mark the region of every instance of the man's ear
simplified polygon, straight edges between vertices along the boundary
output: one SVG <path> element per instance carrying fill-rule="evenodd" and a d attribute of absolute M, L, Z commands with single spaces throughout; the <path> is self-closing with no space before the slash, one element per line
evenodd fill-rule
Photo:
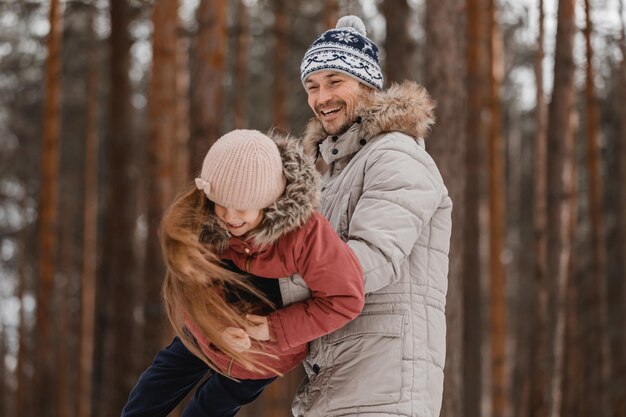
<path fill-rule="evenodd" d="M 372 87 L 361 82 L 359 82 L 360 88 L 369 95 L 374 93 L 377 90 Z"/>

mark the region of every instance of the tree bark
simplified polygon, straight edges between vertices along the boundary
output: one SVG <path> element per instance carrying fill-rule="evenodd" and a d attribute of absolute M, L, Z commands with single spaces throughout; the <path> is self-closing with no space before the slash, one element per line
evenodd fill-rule
<path fill-rule="evenodd" d="M 467 86 L 468 108 L 467 115 L 466 182 L 464 195 L 465 201 L 463 222 L 465 227 L 463 261 L 463 347 L 464 409 L 465 417 L 482 417 L 481 409 L 483 390 L 482 359 L 482 342 L 483 338 L 482 307 L 484 297 L 481 288 L 481 261 L 480 240 L 481 232 L 480 207 L 484 199 L 481 183 L 486 174 L 482 155 L 486 154 L 486 124 L 483 116 L 485 109 L 488 69 L 487 61 L 486 2 L 482 0 L 466 0 L 468 40 L 467 45 Z"/>
<path fill-rule="evenodd" d="M 55 261 L 57 242 L 59 162 L 59 149 L 61 113 L 61 57 L 63 14 L 59 0 L 51 0 L 49 13 L 50 31 L 47 41 L 48 55 L 46 63 L 42 163 L 39 204 L 38 208 L 39 244 L 39 281 L 37 289 L 36 331 L 35 384 L 38 388 L 36 392 L 35 409 L 38 415 L 47 415 L 50 409 L 55 409 L 57 403 L 55 397 L 55 370 L 54 349 L 52 341 L 54 319 L 52 315 L 51 303 L 54 290 Z"/>
<path fill-rule="evenodd" d="M 489 135 L 489 202 L 490 224 L 489 230 L 490 252 L 489 260 L 490 272 L 490 293 L 491 315 L 490 325 L 491 359 L 492 411 L 494 416 L 504 416 L 508 405 L 506 375 L 506 353 L 505 349 L 506 333 L 505 269 L 501 259 L 504 249 L 505 221 L 504 200 L 506 193 L 504 185 L 504 172 L 502 126 L 502 114 L 500 98 L 500 90 L 502 83 L 504 69 L 502 40 L 497 18 L 495 0 L 488 0 L 489 13 L 488 24 L 490 39 L 488 50 L 490 64 L 489 107 L 490 112 Z"/>
<path fill-rule="evenodd" d="M 137 264 L 134 246 L 136 223 L 137 190 L 135 185 L 136 179 L 136 151 L 134 130 L 132 124 L 134 110 L 131 105 L 132 88 L 129 77 L 131 39 L 129 31 L 131 20 L 131 11 L 127 0 L 111 0 L 110 68 L 109 132 L 105 143 L 106 164 L 105 169 L 108 174 L 104 199 L 105 215 L 103 234 L 102 263 L 97 285 L 97 313 L 95 357 L 100 359 L 96 363 L 95 373 L 94 398 L 98 401 L 93 410 L 96 417 L 106 417 L 118 414 L 125 403 L 129 392 L 137 378 L 138 370 L 137 359 L 138 355 L 133 336 L 135 329 L 133 320 L 135 304 L 137 275 Z"/>
<path fill-rule="evenodd" d="M 605 234 L 603 200 L 603 188 L 601 170 L 601 155 L 599 139 L 599 112 L 595 90 L 593 62 L 591 6 L 589 0 L 584 0 L 586 23 L 584 31 L 586 48 L 585 89 L 586 113 L 586 126 L 587 164 L 589 190 L 588 197 L 591 222 L 591 274 L 583 280 L 589 284 L 584 287 L 590 291 L 585 291 L 592 313 L 584 322 L 589 323 L 589 328 L 585 331 L 587 367 L 589 377 L 589 395 L 584 397 L 591 400 L 591 410 L 603 415 L 611 415 L 609 409 L 609 401 L 610 361 L 608 327 Z"/>
<path fill-rule="evenodd" d="M 234 73 L 235 91 L 239 92 L 235 95 L 234 114 L 234 120 L 235 128 L 246 128 L 248 124 L 247 107 L 247 93 L 248 63 L 250 35 L 248 7 L 243 0 L 238 0 L 237 5 L 237 17 L 238 21 L 237 42 L 236 40 L 237 49 Z"/>
<path fill-rule="evenodd" d="M 273 74 L 274 78 L 272 99 L 273 115 L 273 126 L 282 130 L 287 130 L 286 93 L 286 85 L 285 81 L 287 78 L 286 68 L 288 51 L 288 46 L 287 42 L 288 36 L 287 4 L 285 0 L 273 0 L 274 12 L 274 59 Z"/>
<path fill-rule="evenodd" d="M 433 129 L 431 136 L 427 141 L 428 150 L 439 167 L 453 202 L 458 207 L 464 207 L 465 170 L 464 165 L 467 142 L 466 123 L 467 96 L 465 82 L 466 71 L 465 17 L 465 0 L 427 0 L 425 28 L 428 47 L 426 51 L 426 86 L 437 103 L 437 118 L 439 122 Z M 463 221 L 463 210 L 454 210 L 452 216 L 454 228 L 451 240 L 446 311 L 447 325 L 447 345 L 442 416 L 463 416 L 464 393 L 463 370 L 463 279 L 464 274 L 463 267 L 465 225 Z"/>
<path fill-rule="evenodd" d="M 0 363 L 0 412 L 3 415 L 10 415 L 9 408 L 8 388 L 6 366 L 4 363 Z M 0 320 L 0 358 L 6 358 L 6 346 L 5 342 L 6 338 L 5 333 L 5 324 Z"/>
<path fill-rule="evenodd" d="M 14 403 L 14 412 L 16 416 L 20 416 L 29 417 L 34 415 L 32 411 L 33 406 L 31 401 L 29 406 L 30 388 L 34 385 L 32 380 L 28 382 L 25 370 L 28 366 L 27 363 L 30 352 L 27 346 L 27 342 L 29 333 L 27 328 L 28 316 L 26 312 L 25 300 L 26 292 L 26 276 L 25 265 L 27 261 L 26 250 L 26 234 L 22 230 L 20 242 L 22 242 L 19 249 L 20 254 L 17 262 L 18 266 L 18 274 L 19 282 L 17 292 L 20 307 L 19 312 L 18 338 L 19 344 L 16 361 L 17 363 L 15 372 L 16 376 L 16 387 Z"/>
<path fill-rule="evenodd" d="M 228 2 L 224 0 L 201 0 L 197 11 L 198 31 L 196 42 L 197 55 L 195 65 L 195 85 L 193 97 L 192 116 L 192 135 L 190 168 L 192 176 L 197 172 L 210 146 L 218 139 L 221 130 L 220 126 L 223 94 L 223 80 L 227 49 L 227 12 Z"/>
<path fill-rule="evenodd" d="M 55 340 L 62 340 L 63 344 L 55 343 L 56 380 L 53 393 L 56 397 L 56 417 L 69 417 L 71 412 L 69 378 L 68 371 L 70 367 L 71 341 L 69 318 L 69 302 L 71 298 L 70 283 L 71 277 L 76 275 L 73 269 L 71 252 L 72 248 L 72 224 L 79 214 L 77 213 L 75 200 L 78 192 L 71 196 L 65 196 L 60 205 L 60 228 L 59 249 L 60 253 L 59 268 L 60 273 L 55 281 L 56 292 L 58 293 L 54 306 L 54 315 L 56 323 Z M 72 175 L 73 178 L 64 178 L 65 182 L 70 184 L 69 188 L 76 189 L 80 186 L 74 180 L 79 175 Z M 64 161 L 65 169 L 73 164 Z"/>
<path fill-rule="evenodd" d="M 83 246 L 83 263 L 81 293 L 80 345 L 77 405 L 77 417 L 90 417 L 92 406 L 92 384 L 95 325 L 95 304 L 96 298 L 95 291 L 97 267 L 97 247 L 98 187 L 98 119 L 99 103 L 98 96 L 99 75 L 98 68 L 99 56 L 97 48 L 91 47 L 89 55 L 89 64 L 86 82 L 87 99 L 86 108 L 85 188 Z M 90 40 L 95 43 L 96 39 L 94 24 L 96 11 L 91 8 L 90 13 L 89 32 Z"/>
<path fill-rule="evenodd" d="M 179 29 L 183 24 L 179 18 L 177 24 L 176 59 L 177 72 L 176 77 L 176 89 L 177 93 L 176 114 L 176 136 L 174 150 L 172 154 L 173 158 L 173 175 L 172 182 L 173 191 L 172 198 L 188 183 L 190 170 L 189 165 L 189 148 L 191 131 L 190 130 L 190 105 L 189 101 L 190 93 L 190 76 L 189 72 L 190 56 L 190 41 L 188 36 L 180 36 Z"/>
<path fill-rule="evenodd" d="M 410 37 L 409 30 L 409 25 L 411 17 L 411 10 L 407 0 L 383 1 L 380 7 L 386 22 L 386 35 L 384 43 L 385 59 L 385 78 L 387 83 L 398 82 L 407 79 L 413 79 L 411 60 L 415 47 Z"/>
<path fill-rule="evenodd" d="M 550 417 L 558 417 L 561 413 L 566 311 L 566 299 L 567 289 L 570 284 L 571 273 L 570 269 L 573 239 L 572 221 L 576 204 L 575 191 L 574 154 L 575 104 L 573 44 L 576 31 L 575 20 L 575 0 L 560 0 L 558 6 L 553 93 L 549 108 L 548 131 L 548 246 L 549 250 L 548 275 L 556 280 L 552 304 L 554 308 L 553 354 L 550 390 L 546 394 L 551 398 Z"/>
<path fill-rule="evenodd" d="M 177 46 L 178 0 L 165 0 L 155 3 L 152 19 L 154 29 L 153 36 L 153 50 L 152 73 L 149 88 L 149 127 L 147 151 L 147 214 L 148 234 L 144 270 L 145 303 L 144 312 L 147 325 L 144 330 L 144 353 L 143 358 L 147 363 L 162 346 L 165 342 L 165 337 L 169 328 L 161 300 L 161 285 L 165 270 L 162 260 L 158 232 L 158 227 L 163 213 L 173 196 L 173 167 L 177 138 L 177 112 L 178 98 L 177 77 L 178 73 L 177 62 Z"/>
<path fill-rule="evenodd" d="M 539 0 L 539 22 L 538 47 L 535 64 L 536 94 L 537 104 L 535 114 L 536 124 L 534 146 L 534 158 L 535 162 L 534 171 L 535 181 L 533 210 L 534 214 L 534 280 L 535 284 L 533 306 L 533 328 L 531 340 L 531 348 L 527 386 L 529 391 L 529 408 L 532 416 L 541 417 L 548 415 L 549 397 L 550 353 L 549 303 L 550 287 L 550 282 L 548 278 L 547 213 L 547 107 L 545 97 L 543 75 L 544 45 L 544 9 L 543 0 Z"/>
<path fill-rule="evenodd" d="M 622 274 L 626 274 L 626 191 L 623 186 L 626 182 L 626 22 L 624 2 L 618 2 L 621 25 L 621 33 L 620 46 L 622 54 L 622 59 L 618 70 L 620 75 L 618 84 L 621 93 L 619 97 L 620 103 L 620 126 L 618 143 L 620 168 L 619 175 L 621 187 L 619 199 L 619 210 L 618 221 L 619 249 L 621 263 L 620 268 Z M 624 350 L 626 343 L 626 320 L 624 316 L 626 309 L 626 285 L 622 284 L 623 293 L 616 297 L 619 301 L 619 306 L 617 310 L 622 312 L 621 319 L 617 322 L 622 328 L 616 328 L 615 332 L 621 335 L 614 351 L 615 364 L 614 378 L 619 388 L 615 391 L 613 401 L 613 417 L 619 417 L 626 415 L 626 354 Z M 617 279 L 623 282 L 623 275 Z"/>
<path fill-rule="evenodd" d="M 324 14 L 324 22 L 325 30 L 335 28 L 337 22 L 339 18 L 339 5 L 338 0 L 324 0 L 323 12 Z"/>

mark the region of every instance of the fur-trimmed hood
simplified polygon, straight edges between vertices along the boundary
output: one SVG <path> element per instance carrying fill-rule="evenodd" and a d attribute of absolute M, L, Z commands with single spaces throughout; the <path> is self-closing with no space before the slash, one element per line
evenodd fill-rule
<path fill-rule="evenodd" d="M 271 132 L 267 135 L 277 144 L 283 163 L 283 172 L 286 179 L 285 189 L 281 197 L 265 210 L 264 218 L 259 226 L 246 237 L 256 245 L 261 246 L 273 244 L 279 237 L 300 227 L 312 216 L 317 207 L 319 199 L 319 176 L 310 157 L 305 156 L 301 143 L 293 138 Z M 212 209 L 207 219 L 203 224 L 200 239 L 203 243 L 211 245 L 214 251 L 220 253 L 228 247 L 231 236 L 220 224 Z"/>
<path fill-rule="evenodd" d="M 368 100 L 360 102 L 356 105 L 355 113 L 361 125 L 360 130 L 361 135 L 367 139 L 382 133 L 396 131 L 404 133 L 416 139 L 426 137 L 435 121 L 434 112 L 435 105 L 424 87 L 414 81 L 405 81 L 400 84 L 393 84 L 386 90 L 374 91 Z M 317 155 L 319 145 L 327 136 L 320 121 L 314 117 L 309 121 L 302 140 L 306 155 Z"/>

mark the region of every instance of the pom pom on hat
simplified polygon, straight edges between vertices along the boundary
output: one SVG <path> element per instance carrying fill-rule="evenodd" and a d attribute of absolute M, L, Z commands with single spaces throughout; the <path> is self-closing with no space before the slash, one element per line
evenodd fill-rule
<path fill-rule="evenodd" d="M 314 41 L 305 54 L 301 64 L 301 80 L 304 85 L 308 76 L 319 71 L 337 71 L 352 77 L 364 84 L 376 89 L 383 89 L 383 78 L 379 60 L 379 54 L 377 46 L 366 37 L 366 29 L 362 20 L 358 16 L 349 15 L 339 19 L 335 28 L 325 32 Z"/>
<path fill-rule="evenodd" d="M 363 22 L 359 17 L 353 15 L 349 15 L 340 18 L 337 23 L 336 26 L 337 29 L 344 28 L 353 28 L 363 36 L 366 36 L 366 28 Z"/>

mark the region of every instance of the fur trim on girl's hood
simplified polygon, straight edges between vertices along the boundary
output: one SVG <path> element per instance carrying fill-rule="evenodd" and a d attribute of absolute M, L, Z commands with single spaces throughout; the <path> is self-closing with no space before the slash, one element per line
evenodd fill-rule
<path fill-rule="evenodd" d="M 392 84 L 388 90 L 374 91 L 368 100 L 358 102 L 354 113 L 361 119 L 361 132 L 367 139 L 379 134 L 394 131 L 402 132 L 417 139 L 426 137 L 435 121 L 434 112 L 435 105 L 424 87 L 414 81 L 405 81 L 400 84 Z M 303 139 L 303 144 L 307 155 L 316 155 L 317 147 L 327 136 L 322 127 L 321 122 L 316 118 L 312 118 L 308 124 Z"/>
<path fill-rule="evenodd" d="M 275 142 L 279 150 L 283 164 L 283 170 L 286 180 L 285 190 L 280 198 L 266 209 L 264 218 L 259 226 L 250 232 L 249 236 L 255 244 L 260 245 L 272 244 L 281 236 L 302 226 L 310 217 L 317 207 L 319 199 L 319 176 L 310 158 L 305 155 L 301 143 L 293 138 L 280 136 L 270 131 L 269 135 Z M 218 252 L 223 251 L 228 245 L 230 234 L 220 226 L 216 216 L 213 212 L 203 225 L 200 238 L 202 242 L 210 245 Z"/>

